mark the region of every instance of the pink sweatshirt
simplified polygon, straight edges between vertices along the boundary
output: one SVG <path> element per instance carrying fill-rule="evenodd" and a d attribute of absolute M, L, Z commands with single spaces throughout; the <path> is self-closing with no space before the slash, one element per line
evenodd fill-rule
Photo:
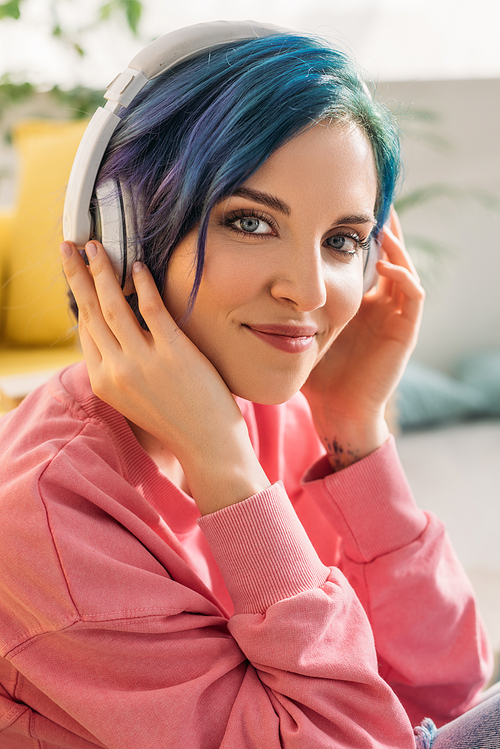
<path fill-rule="evenodd" d="M 415 506 L 391 440 L 371 456 L 336 474 L 330 474 L 305 401 L 300 394 L 283 406 L 260 406 L 239 400 L 256 453 L 274 486 L 240 503 L 201 518 L 193 500 L 174 486 L 140 447 L 123 417 L 92 394 L 84 364 L 65 370 L 0 421 L 0 746 L 4 749 L 40 747 L 47 749 L 106 747 L 110 749 L 372 749 L 411 749 L 415 745 L 411 726 L 427 716 L 443 724 L 471 706 L 489 671 L 489 653 L 469 584 L 450 547 L 440 520 Z"/>

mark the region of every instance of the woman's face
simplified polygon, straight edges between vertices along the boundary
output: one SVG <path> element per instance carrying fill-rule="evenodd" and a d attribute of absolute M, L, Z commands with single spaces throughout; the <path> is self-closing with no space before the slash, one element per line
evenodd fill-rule
<path fill-rule="evenodd" d="M 364 253 L 362 245 L 367 241 L 375 222 L 374 211 L 377 189 L 377 178 L 372 148 L 365 134 L 354 124 L 328 125 L 320 123 L 300 134 L 273 154 L 232 196 L 220 202 L 210 216 L 203 276 L 193 310 L 183 329 L 217 369 L 233 394 L 259 403 L 274 404 L 286 401 L 301 388 L 313 368 L 358 309 L 362 298 Z M 175 319 L 180 319 L 186 310 L 195 272 L 196 229 L 189 233 L 175 249 L 168 268 L 163 297 L 166 307 Z"/>

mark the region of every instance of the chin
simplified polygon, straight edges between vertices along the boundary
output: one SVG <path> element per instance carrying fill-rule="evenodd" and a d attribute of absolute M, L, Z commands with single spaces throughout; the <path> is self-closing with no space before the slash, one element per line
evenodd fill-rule
<path fill-rule="evenodd" d="M 289 400 L 300 390 L 307 378 L 308 377 L 290 377 L 283 376 L 274 378 L 270 377 L 266 379 L 257 377 L 247 378 L 234 378 L 233 382 L 225 380 L 232 394 L 257 404 L 266 405 L 278 405 L 284 403 Z"/>

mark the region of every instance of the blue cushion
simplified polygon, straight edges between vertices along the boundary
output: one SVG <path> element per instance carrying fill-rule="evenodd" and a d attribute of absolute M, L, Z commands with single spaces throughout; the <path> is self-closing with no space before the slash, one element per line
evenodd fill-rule
<path fill-rule="evenodd" d="M 411 360 L 398 387 L 398 394 L 397 405 L 399 426 L 404 430 L 445 422 L 478 415 L 485 412 L 487 405 L 486 399 L 482 391 L 472 385 L 465 383 L 438 370 Z"/>
<path fill-rule="evenodd" d="M 500 350 L 491 350 L 467 356 L 460 361 L 456 368 L 456 373 L 459 378 L 470 386 L 478 389 L 486 400 L 486 405 L 488 413 L 492 415 L 500 415 Z"/>

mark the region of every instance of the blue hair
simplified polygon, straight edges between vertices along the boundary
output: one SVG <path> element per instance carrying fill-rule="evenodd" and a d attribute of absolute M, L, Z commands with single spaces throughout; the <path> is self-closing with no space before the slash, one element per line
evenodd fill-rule
<path fill-rule="evenodd" d="M 231 44 L 208 53 L 203 53 L 150 81 L 125 111 L 108 147 L 99 172 L 98 183 L 117 178 L 141 208 L 134 220 L 144 261 L 152 273 L 158 288 L 162 291 L 169 259 L 176 246 L 190 230 L 199 225 L 196 274 L 190 300 L 191 308 L 201 281 L 210 212 L 219 201 L 228 196 L 260 168 L 271 154 L 305 128 L 320 121 L 353 122 L 362 128 L 372 144 L 378 177 L 378 192 L 375 212 L 378 232 L 387 220 L 400 170 L 399 132 L 391 114 L 372 98 L 357 69 L 348 56 L 313 37 L 290 34 L 281 34 Z M 136 301 L 133 295 L 129 301 L 139 318 Z"/>

